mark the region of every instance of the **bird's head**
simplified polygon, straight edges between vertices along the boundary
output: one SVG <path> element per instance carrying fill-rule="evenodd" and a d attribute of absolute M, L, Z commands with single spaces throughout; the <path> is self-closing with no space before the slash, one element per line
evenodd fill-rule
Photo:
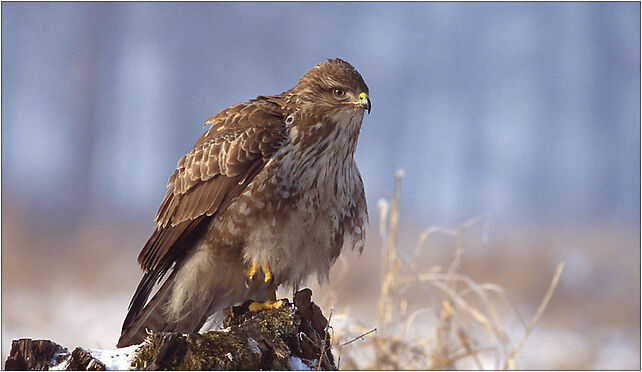
<path fill-rule="evenodd" d="M 294 92 L 304 103 L 323 111 L 327 114 L 343 114 L 351 115 L 358 114 L 361 118 L 365 110 L 370 114 L 371 104 L 368 87 L 359 72 L 349 63 L 337 58 L 328 60 L 313 67 L 304 74 L 293 89 Z"/>

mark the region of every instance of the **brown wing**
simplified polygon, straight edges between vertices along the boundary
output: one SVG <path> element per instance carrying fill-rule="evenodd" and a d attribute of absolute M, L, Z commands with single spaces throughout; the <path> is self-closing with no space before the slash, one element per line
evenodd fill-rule
<path fill-rule="evenodd" d="M 157 229 L 140 253 L 138 260 L 145 271 L 152 270 L 175 248 L 175 241 L 187 231 L 195 228 L 191 222 L 211 216 L 224 209 L 251 181 L 281 144 L 284 138 L 283 119 L 279 106 L 263 96 L 249 102 L 238 104 L 227 109 L 209 119 L 213 125 L 197 142 L 191 151 L 179 160 L 177 168 L 168 181 L 169 188 L 156 216 Z"/>
<path fill-rule="evenodd" d="M 190 152 L 179 160 L 177 168 L 168 181 L 168 190 L 156 216 L 157 227 L 139 254 L 138 261 L 145 273 L 131 301 L 123 329 L 130 323 L 143 308 L 152 289 L 162 278 L 175 262 L 179 262 L 187 254 L 204 231 L 210 219 L 229 205 L 233 199 L 239 195 L 265 165 L 271 156 L 281 145 L 284 138 L 284 119 L 279 105 L 269 97 L 259 97 L 248 102 L 235 105 L 211 117 L 205 124 L 212 124 L 209 130 L 200 137 Z"/>

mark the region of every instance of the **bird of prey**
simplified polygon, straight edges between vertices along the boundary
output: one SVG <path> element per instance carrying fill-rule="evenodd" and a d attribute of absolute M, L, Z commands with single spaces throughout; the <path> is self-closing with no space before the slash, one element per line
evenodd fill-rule
<path fill-rule="evenodd" d="M 296 288 L 315 273 L 320 281 L 327 279 L 330 267 L 336 260 L 345 244 L 361 252 L 364 245 L 367 210 L 362 179 L 353 157 L 365 111 L 370 112 L 371 104 L 368 88 L 359 72 L 349 63 L 337 58 L 316 65 L 304 74 L 293 88 L 273 96 L 261 96 L 227 108 L 205 121 L 210 127 L 196 142 L 191 151 L 182 157 L 168 182 L 168 190 L 157 213 L 155 230 L 139 254 L 138 261 L 144 273 L 131 301 L 117 347 L 141 343 L 148 331 L 198 332 L 209 317 L 221 309 L 251 299 L 255 300 L 250 309 L 254 311 L 279 307 L 275 292 L 279 284 Z M 159 287 L 152 299 L 147 301 L 154 287 Z"/>

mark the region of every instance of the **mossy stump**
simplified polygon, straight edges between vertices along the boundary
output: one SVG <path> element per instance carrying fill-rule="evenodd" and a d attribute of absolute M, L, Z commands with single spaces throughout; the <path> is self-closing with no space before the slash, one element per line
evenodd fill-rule
<path fill-rule="evenodd" d="M 319 307 L 311 301 L 311 290 L 305 289 L 295 293 L 294 303 L 288 302 L 280 308 L 256 313 L 248 310 L 251 300 L 242 305 L 225 309 L 224 331 L 212 331 L 202 334 L 187 334 L 168 332 L 152 332 L 130 359 L 131 368 L 143 370 L 284 370 L 306 368 L 317 369 L 322 354 L 321 370 L 337 370 L 331 350 L 329 334 L 326 339 L 327 321 Z M 91 355 L 91 351 L 78 348 L 71 354 L 59 345 L 47 340 L 36 341 L 25 339 L 15 341 L 4 369 L 46 370 L 55 366 L 71 370 L 105 369 L 105 365 Z"/>

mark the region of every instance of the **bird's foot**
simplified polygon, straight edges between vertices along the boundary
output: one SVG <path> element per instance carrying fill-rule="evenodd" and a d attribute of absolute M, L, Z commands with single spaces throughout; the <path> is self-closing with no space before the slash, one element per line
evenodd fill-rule
<path fill-rule="evenodd" d="M 281 300 L 276 300 L 276 284 L 272 273 L 268 265 L 264 263 L 258 263 L 253 261 L 250 267 L 246 273 L 246 286 L 249 286 L 249 282 L 255 278 L 260 268 L 264 275 L 264 281 L 267 285 L 267 293 L 265 302 L 254 302 L 250 304 L 249 309 L 250 311 L 257 312 L 265 310 L 275 309 L 279 308 L 285 304 L 285 301 Z"/>
<path fill-rule="evenodd" d="M 264 282 L 270 284 L 271 284 L 273 277 L 272 273 L 268 265 L 264 263 L 258 263 L 253 261 L 250 267 L 246 273 L 246 282 L 245 280 L 246 287 L 249 287 L 250 282 L 254 280 L 258 273 L 260 268 L 264 275 Z"/>
<path fill-rule="evenodd" d="M 253 303 L 249 305 L 249 310 L 255 312 L 280 308 L 285 303 L 283 300 L 271 301 L 273 300 L 268 300 L 264 302 L 253 302 Z"/>
<path fill-rule="evenodd" d="M 258 270 L 258 265 L 256 262 L 252 262 L 252 264 L 248 270 L 246 272 L 246 286 L 247 286 L 249 281 L 253 280 Z"/>

